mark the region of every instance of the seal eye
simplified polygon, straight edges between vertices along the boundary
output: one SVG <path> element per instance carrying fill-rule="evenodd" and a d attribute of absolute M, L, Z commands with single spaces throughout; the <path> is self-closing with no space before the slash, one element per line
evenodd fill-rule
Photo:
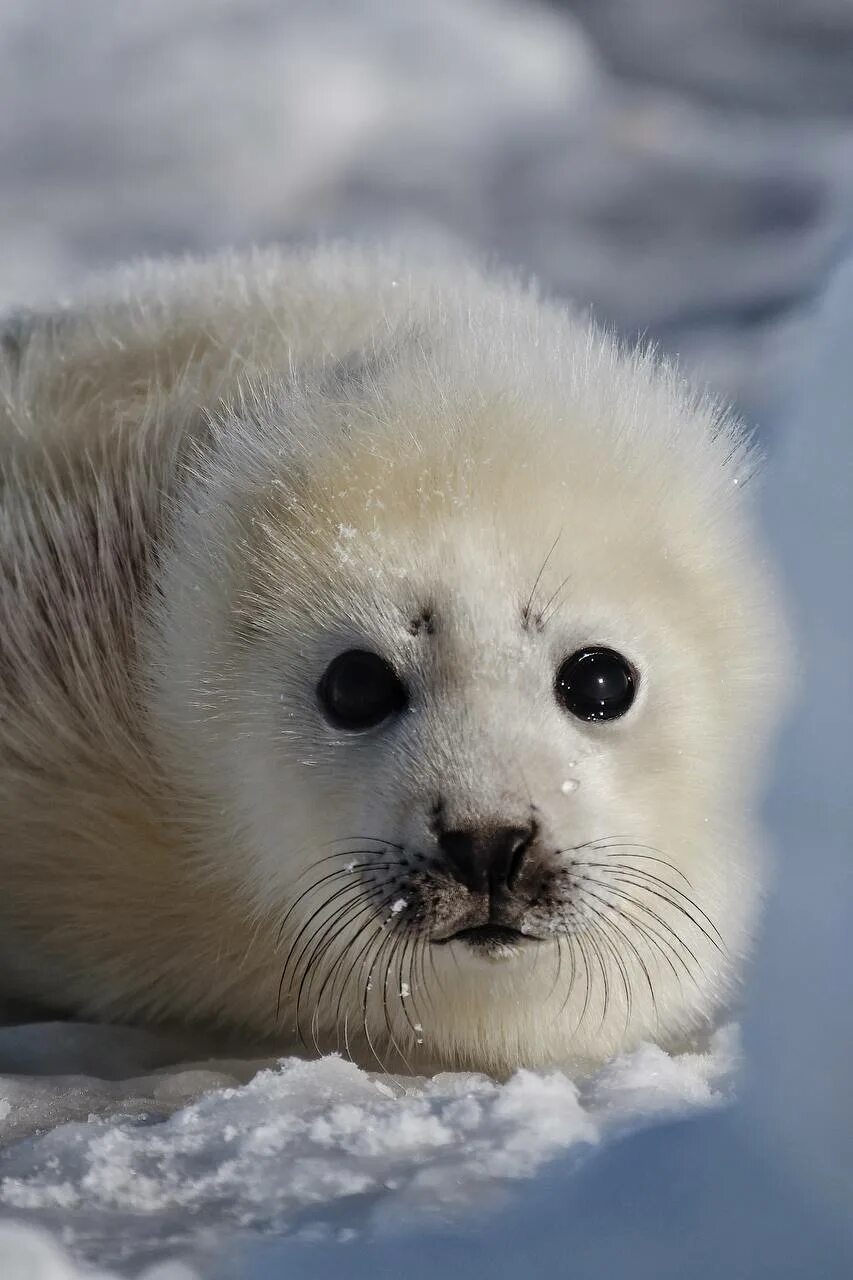
<path fill-rule="evenodd" d="M 337 727 L 352 731 L 362 730 L 376 725 L 405 706 L 407 702 L 406 690 L 390 665 L 377 654 L 364 650 L 351 650 L 337 656 L 329 665 L 318 684 L 318 697 L 328 720 Z"/>
<path fill-rule="evenodd" d="M 563 662 L 557 673 L 555 688 L 558 699 L 570 713 L 581 719 L 593 721 L 614 719 L 624 714 L 630 707 L 635 697 L 636 683 L 634 672 L 627 660 L 614 650 L 603 647 L 590 647 L 578 651 Z"/>

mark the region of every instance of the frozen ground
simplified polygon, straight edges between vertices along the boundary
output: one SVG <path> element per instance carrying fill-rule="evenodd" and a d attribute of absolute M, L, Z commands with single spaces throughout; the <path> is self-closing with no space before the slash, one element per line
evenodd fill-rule
<path fill-rule="evenodd" d="M 520 1072 L 503 1086 L 476 1074 L 444 1074 L 429 1080 L 373 1076 L 336 1057 L 308 1063 L 293 1059 L 263 1070 L 241 1088 L 228 1067 L 183 1070 L 110 1085 L 84 1076 L 0 1081 L 0 1138 L 13 1143 L 0 1162 L 0 1197 L 7 1213 L 45 1225 L 73 1241 L 76 1250 L 117 1266 L 163 1256 L 188 1255 L 207 1269 L 234 1237 L 273 1233 L 301 1241 L 354 1242 L 436 1224 L 447 1225 L 500 1203 L 507 1186 L 569 1150 L 578 1158 L 610 1137 L 655 1119 L 720 1105 L 730 1090 L 735 1051 L 733 1028 L 723 1028 L 704 1053 L 672 1059 L 651 1044 L 615 1062 L 578 1086 L 561 1073 Z M 195 1095 L 201 1097 L 168 1117 L 170 1110 Z"/>
<path fill-rule="evenodd" d="M 848 0 L 678 0 L 579 0 L 575 5 L 403 0 L 155 0 L 106 17 L 99 0 L 20 0 L 0 8 L 0 305 L 70 290 L 90 270 L 128 255 L 334 231 L 452 236 L 539 273 L 548 288 L 589 301 L 627 334 L 644 328 L 773 427 L 766 521 L 791 583 L 807 664 L 768 806 L 781 869 L 751 987 L 740 1103 L 717 1108 L 730 1089 L 730 1042 L 681 1062 L 645 1049 L 577 1089 L 562 1077 L 522 1076 L 502 1087 L 457 1075 L 395 1091 L 338 1061 L 284 1068 L 241 1087 L 247 1065 L 222 1060 L 176 1071 L 157 1067 L 189 1051 L 133 1036 L 55 1026 L 0 1029 L 0 1217 L 45 1227 L 60 1244 L 0 1226 L 1 1280 L 76 1280 L 82 1255 L 125 1275 L 184 1252 L 208 1280 L 456 1274 L 493 1279 L 570 1272 L 585 1280 L 813 1276 L 828 1280 L 852 1274 L 853 1110 L 850 1103 L 853 901 L 847 766 L 850 717 L 851 550 L 853 269 L 838 284 L 819 324 L 810 304 L 853 224 L 853 9 Z"/>

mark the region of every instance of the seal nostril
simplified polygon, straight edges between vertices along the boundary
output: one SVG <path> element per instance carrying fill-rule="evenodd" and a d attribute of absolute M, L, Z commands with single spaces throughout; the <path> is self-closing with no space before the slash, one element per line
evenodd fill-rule
<path fill-rule="evenodd" d="M 519 834 L 511 853 L 510 863 L 506 875 L 506 885 L 511 890 L 515 888 L 527 854 L 538 833 L 538 825 L 534 820 L 527 831 Z"/>
<path fill-rule="evenodd" d="M 525 827 L 507 826 L 450 830 L 441 830 L 437 836 L 438 845 L 446 857 L 448 868 L 459 881 L 475 891 L 495 895 L 507 890 L 512 891 L 520 875 L 526 855 L 538 833 L 538 824 L 534 821 Z"/>
<path fill-rule="evenodd" d="M 457 879 L 472 888 L 478 887 L 478 882 L 482 877 L 481 859 L 477 857 L 477 841 L 475 833 L 469 830 L 461 829 L 457 830 L 441 830 L 437 836 L 438 845 L 446 857 L 450 868 Z"/>

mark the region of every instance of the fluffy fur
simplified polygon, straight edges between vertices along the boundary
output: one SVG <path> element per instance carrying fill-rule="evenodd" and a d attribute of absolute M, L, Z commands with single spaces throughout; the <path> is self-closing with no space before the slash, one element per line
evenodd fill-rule
<path fill-rule="evenodd" d="M 739 426 L 648 354 L 622 350 L 601 332 L 516 284 L 455 263 L 437 267 L 341 248 L 299 257 L 270 252 L 132 269 L 51 316 L 23 316 L 7 330 L 2 368 L 2 489 L 0 567 L 0 967 L 7 989 L 90 1017 L 217 1024 L 280 1043 L 342 1049 L 366 1065 L 472 1067 L 504 1072 L 521 1063 L 595 1062 L 648 1036 L 673 1047 L 710 1019 L 728 995 L 750 935 L 762 871 L 751 811 L 764 741 L 777 711 L 780 663 L 775 609 L 741 490 L 753 463 Z M 486 956 L 464 943 L 432 944 L 429 911 L 458 887 L 447 875 L 431 824 L 438 799 L 457 826 L 539 815 L 540 840 L 562 879 L 538 922 L 553 938 Z M 315 688 L 331 658 L 350 648 L 374 649 L 393 664 L 411 693 L 407 712 L 367 733 L 346 735 L 323 720 Z M 566 655 L 593 641 L 626 653 L 640 674 L 638 700 L 624 718 L 600 724 L 574 720 L 554 697 L 555 672 Z"/>

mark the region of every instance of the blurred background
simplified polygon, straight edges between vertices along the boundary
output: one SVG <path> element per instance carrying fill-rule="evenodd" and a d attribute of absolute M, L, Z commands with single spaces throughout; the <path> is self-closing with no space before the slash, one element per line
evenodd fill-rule
<path fill-rule="evenodd" d="M 131 6 L 88 0 L 0 0 L 0 309 L 67 296 L 94 271 L 130 257 L 332 235 L 449 241 L 537 275 L 547 292 L 576 301 L 628 337 L 650 336 L 760 427 L 769 456 L 762 511 L 770 543 L 784 569 L 800 644 L 800 698 L 783 737 L 767 807 L 779 867 L 744 1018 L 747 1061 L 741 1103 L 724 1114 L 648 1130 L 606 1150 L 580 1177 L 566 1162 L 526 1186 L 500 1221 L 468 1233 L 365 1245 L 343 1258 L 337 1246 L 306 1255 L 271 1241 L 226 1275 L 396 1276 L 560 1274 L 581 1277 L 846 1277 L 853 1274 L 853 963 L 853 813 L 849 796 L 853 550 L 853 264 L 844 265 L 853 232 L 853 0 L 214 0 L 151 0 Z"/>
<path fill-rule="evenodd" d="M 850 0 L 294 0 L 150 0 L 138 5 L 107 5 L 101 0 L 3 0 L 0 11 L 0 308 L 68 292 L 91 271 L 130 257 L 335 234 L 446 238 L 538 275 L 547 291 L 577 299 L 627 335 L 649 334 L 755 417 L 775 409 L 800 345 L 802 312 L 847 238 L 853 219 L 853 5 Z"/>

